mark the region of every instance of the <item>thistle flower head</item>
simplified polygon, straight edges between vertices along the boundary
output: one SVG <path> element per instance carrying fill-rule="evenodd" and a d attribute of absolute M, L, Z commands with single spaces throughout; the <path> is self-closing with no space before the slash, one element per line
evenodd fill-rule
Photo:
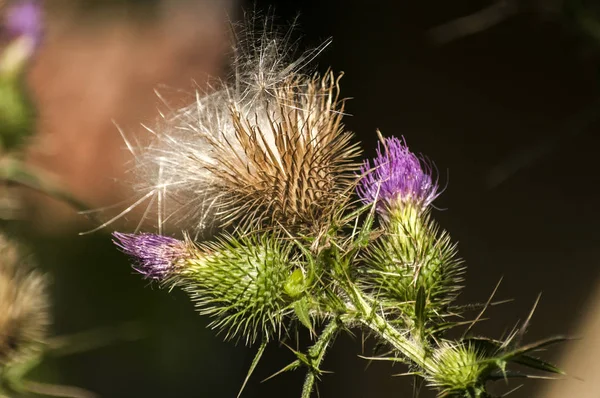
<path fill-rule="evenodd" d="M 12 38 L 28 37 L 36 46 L 41 42 L 43 30 L 42 15 L 42 7 L 40 1 L 36 0 L 22 0 L 15 1 L 6 8 L 4 19 L 4 23 L 6 34 Z"/>
<path fill-rule="evenodd" d="M 378 145 L 377 156 L 373 161 L 373 168 L 369 160 L 365 161 L 361 169 L 363 175 L 356 190 L 364 204 L 370 204 L 376 202 L 377 210 L 384 215 L 394 211 L 401 210 L 408 205 L 422 211 L 438 196 L 438 185 L 432 178 L 430 167 L 411 152 L 405 142 L 395 137 L 390 137 Z"/>
<path fill-rule="evenodd" d="M 346 196 L 358 167 L 354 160 L 359 151 L 342 125 L 343 101 L 339 99 L 338 77 L 329 72 L 324 77 L 303 74 L 300 69 L 322 49 L 303 54 L 296 60 L 286 60 L 289 51 L 288 36 L 279 37 L 265 24 L 264 34 L 256 36 L 252 31 L 238 35 L 234 47 L 233 74 L 229 80 L 219 81 L 212 93 L 197 96 L 192 104 L 176 111 L 154 130 L 153 141 L 148 145 L 133 151 L 136 158 L 136 188 L 149 203 L 157 204 L 158 220 L 183 221 L 182 227 L 194 227 L 198 233 L 214 225 L 260 225 L 311 226 L 326 219 Z"/>
<path fill-rule="evenodd" d="M 40 274 L 28 268 L 28 264 L 24 263 L 14 243 L 6 241 L 0 234 L 0 369 L 4 366 L 25 361 L 39 350 L 44 339 L 49 322 L 49 302 L 46 290 L 46 279 Z"/>
<path fill-rule="evenodd" d="M 190 256 L 190 246 L 187 242 L 178 240 L 174 238 L 150 233 L 134 234 L 128 234 L 116 232 L 112 234 L 115 238 L 114 242 L 123 252 L 133 257 L 135 261 L 133 268 L 147 279 L 162 281 L 175 271 L 180 263 Z"/>

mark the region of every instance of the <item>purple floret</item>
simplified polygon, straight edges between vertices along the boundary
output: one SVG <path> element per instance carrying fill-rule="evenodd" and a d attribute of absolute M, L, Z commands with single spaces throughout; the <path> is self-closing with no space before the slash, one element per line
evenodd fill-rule
<path fill-rule="evenodd" d="M 185 242 L 170 237 L 148 233 L 136 234 L 129 234 L 114 232 L 113 235 L 115 238 L 114 243 L 125 253 L 133 257 L 135 260 L 134 270 L 142 274 L 145 278 L 160 281 L 165 279 L 173 270 L 176 263 L 185 257 L 188 251 Z"/>
<path fill-rule="evenodd" d="M 41 40 L 43 32 L 42 9 L 40 1 L 32 0 L 23 0 L 15 2 L 6 9 L 4 19 L 4 23 L 7 34 L 12 37 L 18 37 L 25 36 L 29 37 L 34 41 L 35 45 L 39 44 Z"/>
<path fill-rule="evenodd" d="M 364 204 L 372 204 L 377 200 L 377 210 L 381 213 L 387 213 L 392 210 L 408 204 L 416 206 L 421 210 L 426 208 L 438 195 L 438 184 L 432 180 L 431 167 L 417 158 L 409 149 L 404 142 L 394 137 L 386 138 L 384 144 L 378 144 L 377 156 L 373 161 L 373 168 L 367 159 L 361 168 L 363 176 L 357 187 L 357 192 Z"/>

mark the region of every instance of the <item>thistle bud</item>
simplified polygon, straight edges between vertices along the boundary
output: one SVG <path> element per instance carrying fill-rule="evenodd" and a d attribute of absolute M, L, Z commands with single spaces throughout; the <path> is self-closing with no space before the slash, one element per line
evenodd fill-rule
<path fill-rule="evenodd" d="M 464 271 L 461 260 L 456 258 L 456 247 L 445 232 L 441 232 L 426 209 L 438 195 L 438 187 L 431 176 L 431 167 L 417 158 L 401 140 L 391 136 L 379 144 L 373 166 L 367 160 L 362 167 L 363 175 L 356 190 L 364 204 L 374 204 L 384 223 L 384 233 L 367 252 L 366 261 L 368 267 L 366 281 L 386 306 L 401 312 L 401 316 L 408 325 L 417 325 L 419 317 L 433 320 L 443 316 L 444 310 L 457 296 Z M 415 304 L 420 290 L 424 293 L 422 307 L 416 308 Z M 420 325 L 421 330 L 426 325 Z"/>
<path fill-rule="evenodd" d="M 49 322 L 49 302 L 46 290 L 46 279 L 40 274 L 27 267 L 14 244 L 7 241 L 0 234 L 0 368 L 25 361 L 41 349 Z"/>
<path fill-rule="evenodd" d="M 266 341 L 280 333 L 284 316 L 290 312 L 290 298 L 286 290 L 286 283 L 291 273 L 290 247 L 270 236 L 244 238 L 240 240 L 229 238 L 200 248 L 207 253 L 202 262 L 188 268 L 183 276 L 184 288 L 195 302 L 200 313 L 214 317 L 211 326 L 225 332 L 227 338 L 240 338 L 251 344 L 260 337 Z"/>
<path fill-rule="evenodd" d="M 486 360 L 485 356 L 468 343 L 452 343 L 445 341 L 433 352 L 433 360 L 435 372 L 427 377 L 429 384 L 440 390 L 440 396 L 463 397 L 468 398 L 487 397 L 485 387 L 485 377 L 489 371 L 489 364 Z"/>
<path fill-rule="evenodd" d="M 194 228 L 200 235 L 216 226 L 253 226 L 270 227 L 283 225 L 288 230 L 318 229 L 348 199 L 358 165 L 354 160 L 360 151 L 351 141 L 352 135 L 344 129 L 342 122 L 344 103 L 339 94 L 338 76 L 331 72 L 324 76 L 303 74 L 299 71 L 321 48 L 305 53 L 297 59 L 285 59 L 292 53 L 286 38 L 280 38 L 265 21 L 265 32 L 257 37 L 252 30 L 240 32 L 234 45 L 232 64 L 236 73 L 214 85 L 215 91 L 205 95 L 200 92 L 191 104 L 176 111 L 154 129 L 153 141 L 136 153 L 137 190 L 144 199 L 159 194 L 164 206 L 160 210 L 176 216 L 169 218 L 184 228 Z"/>
<path fill-rule="evenodd" d="M 363 175 L 357 187 L 357 191 L 364 204 L 375 204 L 377 210 L 385 219 L 410 207 L 420 213 L 438 196 L 438 186 L 433 180 L 431 174 L 431 167 L 419 159 L 409 149 L 404 142 L 393 136 L 378 144 L 377 157 L 373 159 L 373 168 L 369 160 L 365 161 L 361 169 Z"/>

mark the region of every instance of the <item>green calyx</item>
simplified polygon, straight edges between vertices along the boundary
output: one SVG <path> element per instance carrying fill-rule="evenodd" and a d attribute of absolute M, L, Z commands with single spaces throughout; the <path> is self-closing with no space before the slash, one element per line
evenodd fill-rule
<path fill-rule="evenodd" d="M 452 243 L 447 233 L 439 229 L 428 213 L 419 214 L 416 209 L 407 206 L 393 214 L 385 225 L 381 236 L 368 250 L 363 260 L 366 264 L 364 282 L 366 286 L 389 312 L 398 316 L 405 325 L 418 323 L 420 317 L 430 323 L 444 313 L 444 309 L 449 306 L 460 292 L 464 271 L 461 260 L 457 258 L 456 246 Z"/>

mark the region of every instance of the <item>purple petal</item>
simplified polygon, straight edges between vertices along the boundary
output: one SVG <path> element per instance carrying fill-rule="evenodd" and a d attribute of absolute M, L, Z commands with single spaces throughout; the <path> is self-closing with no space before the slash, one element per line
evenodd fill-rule
<path fill-rule="evenodd" d="M 188 249 L 185 242 L 170 237 L 148 233 L 136 234 L 127 234 L 115 232 L 112 234 L 116 239 L 112 241 L 125 253 L 133 257 L 135 261 L 134 269 L 148 279 L 159 280 L 164 280 L 173 270 L 176 264 L 180 260 L 185 259 Z"/>
<path fill-rule="evenodd" d="M 37 46 L 40 42 L 42 37 L 43 30 L 42 11 L 42 7 L 40 2 L 35 0 L 24 0 L 22 1 L 17 1 L 7 7 L 4 19 L 5 28 L 9 36 L 16 37 L 26 36 L 31 38 Z"/>
<path fill-rule="evenodd" d="M 412 153 L 404 142 L 394 137 L 386 139 L 384 144 L 378 144 L 377 156 L 373 161 L 373 168 L 368 160 L 363 164 L 361 171 L 363 176 L 357 187 L 357 192 L 364 204 L 371 204 L 377 200 L 377 210 L 386 213 L 391 209 L 408 204 L 424 209 L 438 196 L 438 186 L 433 180 L 431 174 L 431 168 Z"/>

